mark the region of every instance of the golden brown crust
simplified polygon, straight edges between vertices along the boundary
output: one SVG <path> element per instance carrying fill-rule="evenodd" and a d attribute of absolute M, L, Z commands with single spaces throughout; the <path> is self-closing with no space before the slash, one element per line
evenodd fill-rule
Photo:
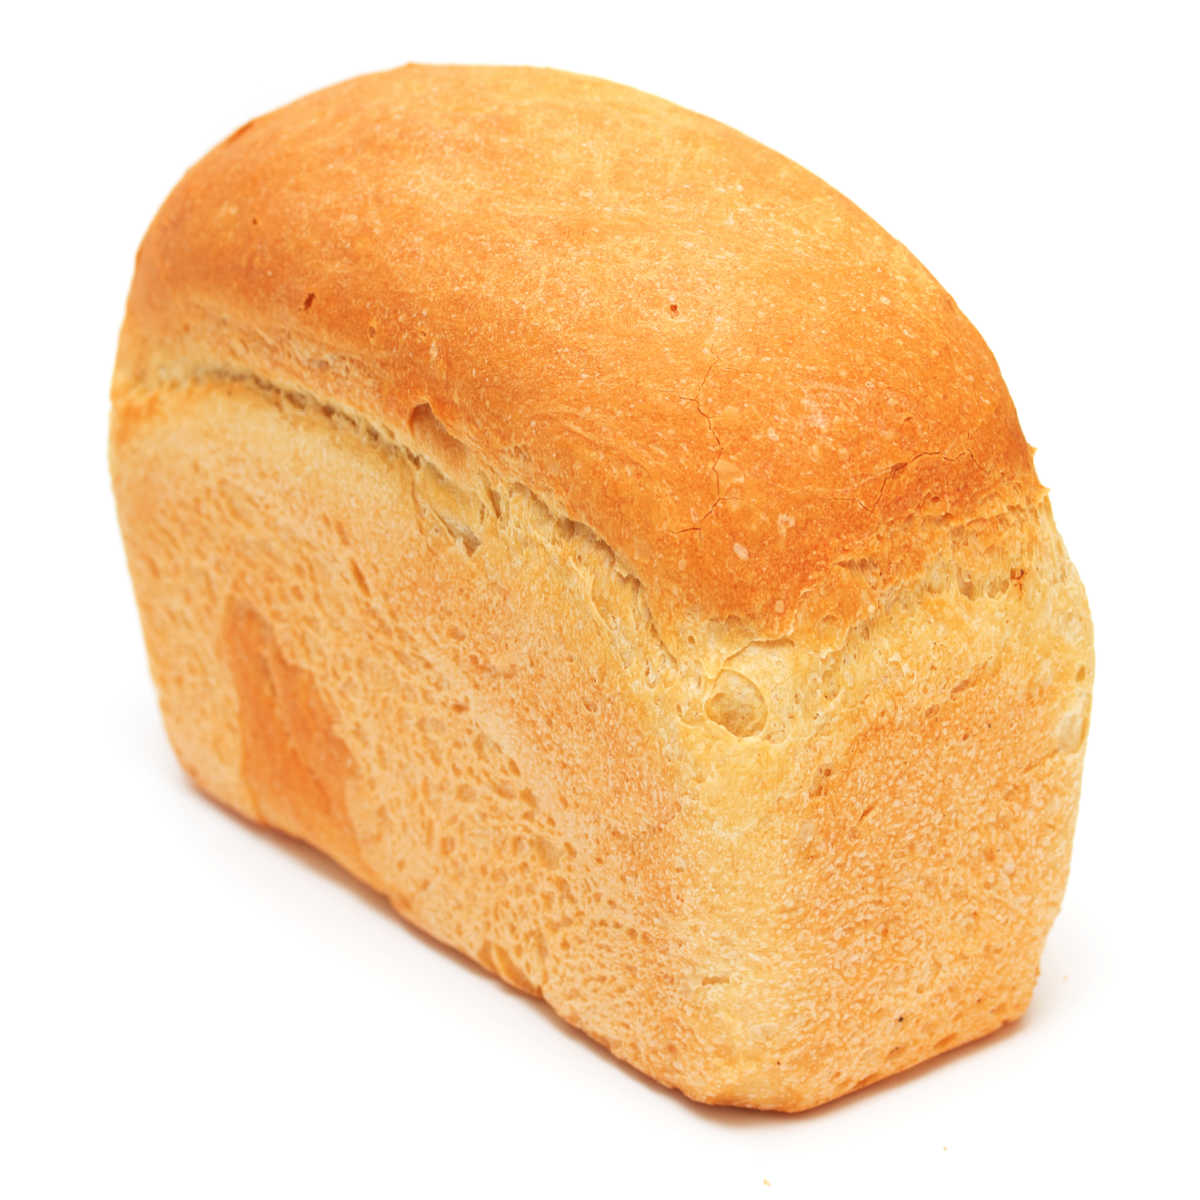
<path fill-rule="evenodd" d="M 925 557 L 918 514 L 955 517 L 1026 502 L 1038 491 L 1029 453 L 995 361 L 974 329 L 920 263 L 850 202 L 800 167 L 731 129 L 656 98 L 603 81 L 546 70 L 410 66 L 323 90 L 244 126 L 187 173 L 146 235 L 131 296 L 120 369 L 139 379 L 182 367 L 237 366 L 340 402 L 397 429 L 422 402 L 501 476 L 520 480 L 555 507 L 592 528 L 645 585 L 667 638 L 685 611 L 746 624 L 768 637 L 788 631 L 798 609 L 844 613 L 858 602 L 833 564 L 874 555 L 885 530 L 888 572 L 901 579 Z"/>

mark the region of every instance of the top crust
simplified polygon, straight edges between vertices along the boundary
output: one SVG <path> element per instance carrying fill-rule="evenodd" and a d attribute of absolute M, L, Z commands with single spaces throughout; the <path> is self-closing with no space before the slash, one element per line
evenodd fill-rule
<path fill-rule="evenodd" d="M 969 522 L 1040 497 L 1030 453 L 992 354 L 953 301 L 912 255 L 845 198 L 801 167 L 728 127 L 627 87 L 551 70 L 408 66 L 322 90 L 242 127 L 191 169 L 162 207 L 140 250 L 118 362 L 117 387 L 216 370 L 246 373 L 312 394 L 411 440 L 413 413 L 430 414 L 490 473 L 522 484 L 608 544 L 622 569 L 641 581 L 662 638 L 676 643 L 697 620 L 780 637 L 801 620 L 850 620 L 875 602 L 853 565 L 869 559 L 873 591 L 911 579 L 926 557 L 929 522 Z"/>

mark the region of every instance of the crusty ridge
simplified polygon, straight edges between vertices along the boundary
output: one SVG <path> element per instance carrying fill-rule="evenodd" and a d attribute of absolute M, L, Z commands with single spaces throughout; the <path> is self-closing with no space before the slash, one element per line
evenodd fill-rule
<path fill-rule="evenodd" d="M 983 341 L 919 262 L 856 208 L 803 169 L 729 128 L 633 90 L 565 73 L 509 68 L 409 67 L 340 84 L 249 124 L 196 165 L 164 205 L 141 250 L 118 369 L 147 380 L 174 362 L 222 361 L 317 396 L 335 390 L 375 422 L 398 426 L 422 403 L 501 477 L 517 480 L 593 531 L 642 579 L 666 640 L 687 613 L 745 625 L 764 637 L 782 635 L 803 607 L 814 617 L 857 611 L 862 601 L 832 564 L 871 556 L 882 535 L 898 580 L 925 556 L 913 514 L 962 518 L 1030 501 L 1040 490 L 1004 384 Z"/>
<path fill-rule="evenodd" d="M 800 699 L 805 681 L 799 662 L 809 658 L 814 669 L 807 686 L 822 690 L 843 671 L 843 658 L 869 645 L 882 623 L 907 613 L 925 592 L 957 591 L 968 600 L 1002 595 L 1027 570 L 1014 558 L 1002 556 L 987 577 L 965 575 L 951 547 L 969 533 L 981 540 L 1003 542 L 1013 527 L 1039 528 L 1048 547 L 1058 547 L 1050 558 L 1039 554 L 1040 566 L 1053 565 L 1057 573 L 1042 584 L 1061 587 L 1074 574 L 1058 539 L 1044 494 L 1034 493 L 1026 503 L 999 506 L 956 522 L 913 513 L 908 523 L 917 527 L 930 552 L 913 573 L 899 578 L 894 570 L 884 586 L 886 563 L 876 558 L 847 559 L 834 564 L 837 573 L 871 595 L 857 622 L 805 622 L 793 611 L 787 628 L 765 637 L 738 621 L 715 621 L 693 612 L 673 627 L 670 642 L 660 632 L 645 583 L 597 531 L 555 509 L 554 503 L 517 481 L 497 479 L 488 464 L 448 433 L 426 405 L 412 408 L 407 425 L 398 430 L 334 400 L 245 371 L 215 364 L 205 367 L 180 364 L 172 374 L 174 387 L 189 387 L 222 380 L 247 386 L 265 398 L 316 414 L 358 436 L 385 455 L 401 455 L 413 466 L 433 476 L 436 494 L 420 496 L 450 537 L 472 552 L 479 539 L 466 510 L 499 514 L 518 495 L 554 533 L 565 561 L 585 551 L 588 568 L 605 581 L 592 595 L 622 598 L 605 612 L 621 642 L 640 660 L 633 677 L 650 672 L 661 689 L 680 692 L 680 717 L 689 722 L 711 721 L 739 738 L 763 734 L 778 743 L 793 740 L 797 715 L 812 704 Z M 144 412 L 137 387 L 120 393 L 114 413 L 114 444 L 126 438 Z M 763 691 L 792 692 L 792 703 L 773 706 Z"/>

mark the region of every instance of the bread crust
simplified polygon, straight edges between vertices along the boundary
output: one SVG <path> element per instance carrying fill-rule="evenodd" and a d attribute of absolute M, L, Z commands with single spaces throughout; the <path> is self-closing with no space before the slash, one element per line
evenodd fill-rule
<path fill-rule="evenodd" d="M 426 403 L 453 436 L 476 451 L 498 477 L 518 479 L 555 508 L 593 529 L 647 588 L 664 637 L 698 614 L 781 637 L 803 616 L 848 615 L 860 597 L 834 567 L 840 560 L 880 557 L 890 578 L 903 579 L 925 556 L 919 517 L 986 515 L 1039 494 L 1030 454 L 991 352 L 952 300 L 912 255 L 844 197 L 801 167 L 728 127 L 636 90 L 549 69 L 410 66 L 332 86 L 246 124 L 189 171 L 158 214 L 140 250 L 119 369 L 138 379 L 160 372 L 234 366 L 340 402 L 385 427 L 403 430 L 413 408 Z"/>
<path fill-rule="evenodd" d="M 114 379 L 110 452 L 118 510 L 167 732 L 200 787 L 245 815 L 309 840 L 389 897 L 404 916 L 555 1009 L 643 1072 L 702 1101 L 800 1111 L 981 1035 L 1023 1012 L 1066 881 L 1091 693 L 1091 619 L 995 364 L 977 334 L 913 258 L 833 190 L 746 137 L 639 92 L 554 71 L 410 67 L 330 88 L 243 128 L 192 170 L 164 205 L 141 249 Z"/>

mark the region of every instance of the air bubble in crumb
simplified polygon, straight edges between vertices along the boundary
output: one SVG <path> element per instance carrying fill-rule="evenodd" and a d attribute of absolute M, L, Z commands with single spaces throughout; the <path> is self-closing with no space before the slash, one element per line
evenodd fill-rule
<path fill-rule="evenodd" d="M 1075 710 L 1067 713 L 1060 721 L 1057 732 L 1057 738 L 1060 751 L 1067 753 L 1073 753 L 1079 750 L 1082 746 L 1086 730 L 1086 723 L 1082 711 Z"/>
<path fill-rule="evenodd" d="M 759 732 L 765 724 L 767 713 L 766 703 L 760 690 L 753 682 L 739 672 L 727 669 L 721 672 L 716 681 L 713 692 L 705 706 L 705 712 L 709 719 L 723 726 L 737 737 L 747 737 Z"/>

